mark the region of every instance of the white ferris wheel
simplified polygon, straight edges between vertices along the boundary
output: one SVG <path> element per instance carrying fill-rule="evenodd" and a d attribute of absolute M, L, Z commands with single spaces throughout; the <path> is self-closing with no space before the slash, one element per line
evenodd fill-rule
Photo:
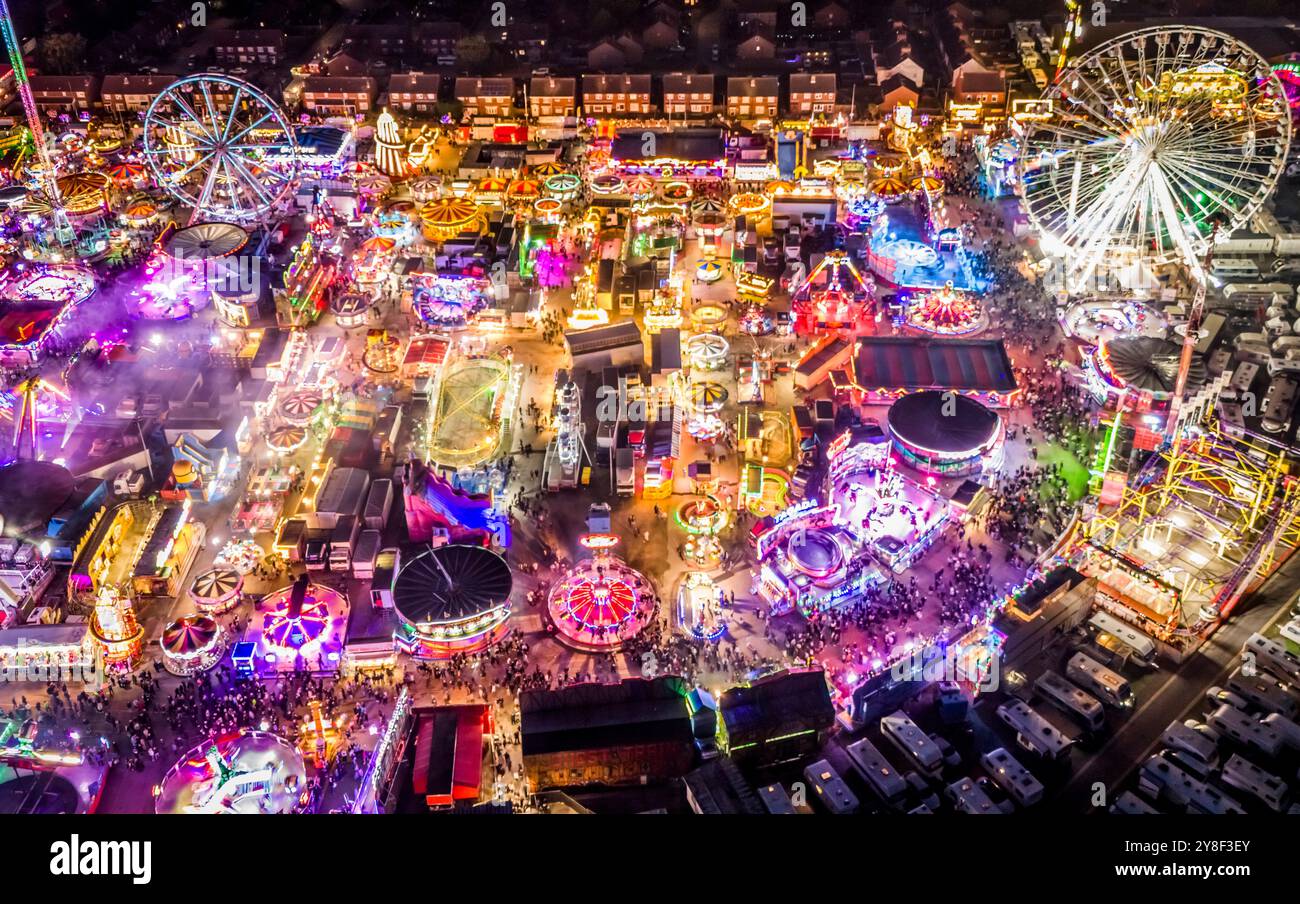
<path fill-rule="evenodd" d="M 192 223 L 201 220 L 255 221 L 269 212 L 289 190 L 297 173 L 298 158 L 293 132 L 276 104 L 258 89 L 244 81 L 216 73 L 201 73 L 178 80 L 158 94 L 145 114 L 144 149 L 154 179 L 174 197 L 193 210 Z"/>
<path fill-rule="evenodd" d="M 1142 29 L 1105 42 L 1063 70 L 1044 96 L 1052 105 L 1051 116 L 1024 124 L 1019 157 L 1020 189 L 1028 215 L 1043 241 L 1043 250 L 1063 263 L 1067 290 L 1079 292 L 1100 269 L 1182 262 L 1198 272 L 1211 243 L 1246 225 L 1274 187 L 1286 161 L 1292 125 L 1283 87 L 1267 62 L 1239 40 L 1209 29 L 1177 26 Z"/>

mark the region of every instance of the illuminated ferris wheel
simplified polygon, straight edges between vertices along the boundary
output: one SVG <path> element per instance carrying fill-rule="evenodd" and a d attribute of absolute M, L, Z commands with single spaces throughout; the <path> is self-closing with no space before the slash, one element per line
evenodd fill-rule
<path fill-rule="evenodd" d="M 144 148 L 153 176 L 170 194 L 194 210 L 191 220 L 257 220 L 269 212 L 289 190 L 297 172 L 297 156 L 293 133 L 279 109 L 263 92 L 243 81 L 220 74 L 204 73 L 182 78 L 165 89 L 154 99 L 145 117 Z"/>
<path fill-rule="evenodd" d="M 1045 252 L 1065 262 L 1066 288 L 1078 292 L 1101 265 L 1109 268 L 1182 262 L 1198 268 L 1216 233 L 1219 239 L 1244 226 L 1273 189 L 1286 160 L 1292 126 L 1282 85 L 1267 63 L 1249 47 L 1225 34 L 1200 27 L 1146 28 L 1105 42 L 1063 70 L 1043 97 L 1053 105 L 1050 117 L 1024 124 L 1020 158 L 1021 190 L 1027 214 L 1040 234 Z"/>

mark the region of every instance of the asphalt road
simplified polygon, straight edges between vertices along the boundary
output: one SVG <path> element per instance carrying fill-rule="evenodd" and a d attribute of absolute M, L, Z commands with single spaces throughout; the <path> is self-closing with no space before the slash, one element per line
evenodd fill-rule
<path fill-rule="evenodd" d="M 1102 748 L 1081 764 L 1051 806 L 1066 812 L 1085 812 L 1092 808 L 1093 785 L 1100 781 L 1107 791 L 1106 799 L 1111 801 L 1128 776 L 1153 752 L 1165 728 L 1173 721 L 1194 717 L 1201 720 L 1205 693 L 1210 686 L 1221 685 L 1236 666 L 1242 645 L 1254 632 L 1262 632 L 1284 617 L 1300 586 L 1300 555 L 1293 555 L 1241 605 L 1250 605 L 1213 634 L 1201 649 L 1177 669 L 1151 677 L 1135 711 Z"/>

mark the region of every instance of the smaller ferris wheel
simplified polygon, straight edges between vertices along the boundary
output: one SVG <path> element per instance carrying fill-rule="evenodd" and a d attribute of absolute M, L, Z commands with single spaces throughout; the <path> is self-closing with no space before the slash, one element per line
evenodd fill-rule
<path fill-rule="evenodd" d="M 292 130 L 276 104 L 261 91 L 246 82 L 218 73 L 201 73 L 178 80 L 161 92 L 150 105 L 145 117 L 144 148 L 151 171 L 158 184 L 193 211 L 191 222 L 202 220 L 255 221 L 266 215 L 289 191 L 297 174 L 298 156 Z"/>

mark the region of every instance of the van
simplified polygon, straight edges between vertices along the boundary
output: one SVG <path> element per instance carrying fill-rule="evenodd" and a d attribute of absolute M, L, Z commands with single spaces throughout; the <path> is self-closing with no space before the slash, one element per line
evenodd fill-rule
<path fill-rule="evenodd" d="M 800 260 L 801 254 L 801 236 L 797 230 L 793 229 L 786 233 L 784 240 L 784 245 L 785 257 L 788 262 L 795 262 Z"/>
<path fill-rule="evenodd" d="M 1117 707 L 1131 707 L 1135 701 L 1129 682 L 1120 675 L 1083 653 L 1074 653 L 1067 663 L 1066 677 L 1072 682 L 1110 706 Z"/>
<path fill-rule="evenodd" d="M 1039 90 L 1043 90 L 1047 87 L 1048 81 L 1046 73 L 1040 68 L 1033 68 L 1030 73 L 1035 85 Z"/>

